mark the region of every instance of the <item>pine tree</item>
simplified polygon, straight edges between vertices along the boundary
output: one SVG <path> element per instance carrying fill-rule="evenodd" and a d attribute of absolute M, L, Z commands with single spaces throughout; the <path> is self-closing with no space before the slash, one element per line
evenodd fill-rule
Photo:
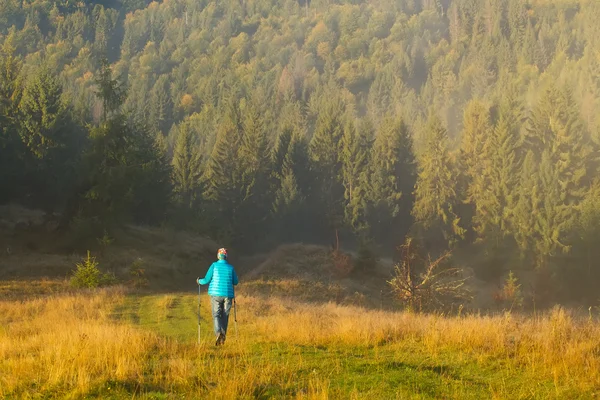
<path fill-rule="evenodd" d="M 456 190 L 456 178 L 450 156 L 447 147 L 447 132 L 437 117 L 431 116 L 427 125 L 423 153 L 419 160 L 419 171 L 417 179 L 413 212 L 418 227 L 428 240 L 433 242 L 434 246 L 447 245 L 452 245 L 459 239 L 463 237 L 465 231 L 460 225 L 460 220 L 454 210 L 458 200 Z M 439 243 L 440 239 L 444 240 L 443 244 Z M 442 237 L 435 237 L 440 233 Z"/>
<path fill-rule="evenodd" d="M 489 108 L 479 101 L 471 101 L 465 108 L 464 115 L 461 150 L 461 162 L 467 181 L 467 197 L 466 201 L 477 207 L 478 198 L 483 195 L 486 189 L 479 178 L 482 176 L 483 170 L 487 167 L 483 164 L 489 161 L 484 156 L 483 151 L 491 131 L 491 123 L 490 119 Z"/>
<path fill-rule="evenodd" d="M 15 49 L 11 45 L 11 41 L 8 37 L 0 50 L 0 203 L 11 200 L 19 194 L 17 188 L 24 179 L 23 175 L 24 169 L 23 158 L 27 150 L 22 143 L 18 133 L 18 106 L 22 90 L 20 75 L 21 65 L 14 54 Z"/>
<path fill-rule="evenodd" d="M 163 220 L 172 193 L 171 178 L 171 169 L 168 161 L 158 148 L 155 141 L 147 131 L 128 123 L 126 117 L 119 113 L 120 103 L 125 96 L 120 82 L 112 80 L 112 72 L 107 65 L 98 81 L 99 89 L 97 93 L 105 105 L 104 112 L 105 119 L 98 125 L 90 128 L 89 136 L 91 141 L 90 147 L 84 156 L 83 168 L 80 170 L 82 183 L 75 199 L 81 199 L 67 210 L 70 216 L 74 216 L 76 211 L 85 217 L 100 221 L 103 225 L 124 223 L 130 221 L 141 223 L 156 223 Z"/>
<path fill-rule="evenodd" d="M 274 195 L 272 210 L 273 234 L 278 240 L 286 241 L 291 240 L 302 240 L 309 236 L 313 225 L 308 213 L 307 196 L 310 191 L 310 184 L 312 180 L 309 169 L 308 148 L 306 141 L 302 133 L 286 129 L 280 133 L 273 151 L 272 163 L 273 167 L 272 184 L 272 191 Z"/>
<path fill-rule="evenodd" d="M 154 85 L 150 93 L 149 112 L 149 125 L 154 134 L 165 134 L 170 129 L 172 121 L 172 109 L 173 107 L 169 92 L 169 88 L 168 77 L 165 75 L 161 75 Z"/>
<path fill-rule="evenodd" d="M 522 258 L 527 259 L 531 259 L 534 253 L 534 245 L 535 225 L 534 218 L 540 206 L 542 193 L 540 192 L 539 173 L 536 158 L 533 151 L 529 150 L 524 159 L 521 170 L 518 188 L 518 200 L 512 217 L 514 228 L 513 234 L 520 249 Z"/>
<path fill-rule="evenodd" d="M 500 238 L 512 232 L 511 220 L 516 205 L 518 188 L 519 160 L 520 139 L 509 110 L 503 109 L 495 126 L 491 131 L 489 138 L 486 142 L 482 152 L 482 159 L 486 160 L 485 167 L 481 174 L 475 177 L 478 182 L 478 186 L 482 189 L 478 196 L 476 213 L 473 219 L 474 228 L 481 240 L 489 240 L 497 242 Z"/>
<path fill-rule="evenodd" d="M 43 208 L 47 212 L 51 213 L 62 206 L 71 189 L 83 139 L 81 130 L 75 124 L 71 118 L 69 109 L 62 97 L 62 88 L 57 78 L 50 74 L 47 68 L 42 67 L 26 86 L 20 99 L 18 111 L 18 129 L 22 142 L 29 151 L 24 157 L 24 166 L 27 176 L 25 185 L 33 202 L 32 206 Z"/>
<path fill-rule="evenodd" d="M 565 209 L 561 200 L 561 191 L 555 167 L 552 162 L 551 157 L 548 151 L 544 151 L 539 165 L 539 177 L 540 191 L 543 195 L 543 201 L 540 201 L 538 209 L 534 214 L 534 226 L 535 230 L 534 241 L 536 258 L 538 267 L 543 268 L 547 266 L 548 258 L 557 256 L 562 252 L 567 252 L 569 249 L 568 245 L 564 243 L 565 235 L 571 227 L 567 218 L 565 218 L 570 210 Z"/>
<path fill-rule="evenodd" d="M 341 183 L 341 172 L 342 164 L 340 158 L 344 123 L 341 118 L 344 114 L 344 109 L 342 101 L 338 97 L 334 97 L 325 102 L 324 107 L 318 115 L 314 134 L 310 144 L 310 155 L 318 185 L 317 190 L 320 206 L 323 210 L 328 228 L 337 233 L 342 225 L 343 217 L 343 201 L 344 189 Z"/>
<path fill-rule="evenodd" d="M 222 204 L 222 212 L 232 200 L 231 196 L 235 189 L 241 185 L 241 177 L 239 174 L 239 170 L 235 168 L 238 151 L 241 141 L 241 125 L 238 105 L 232 100 L 230 100 L 225 113 L 222 118 L 217 130 L 215 141 L 213 148 L 207 163 L 203 178 L 205 188 L 204 193 L 205 198 L 218 204 Z"/>
<path fill-rule="evenodd" d="M 283 177 L 284 173 L 284 162 L 289 152 L 290 146 L 292 139 L 293 132 L 292 128 L 284 128 L 279 134 L 276 139 L 273 149 L 271 164 L 272 162 L 272 171 L 271 178 L 274 183 L 273 183 L 276 187 L 279 180 Z"/>
<path fill-rule="evenodd" d="M 412 149 L 412 140 L 407 126 L 398 118 L 386 117 L 380 126 L 371 151 L 369 170 L 369 185 L 370 219 L 377 241 L 393 245 L 399 241 L 397 236 L 405 233 L 410 225 L 411 213 L 414 202 L 414 191 L 416 180 L 416 164 Z"/>
<path fill-rule="evenodd" d="M 240 171 L 243 196 L 239 215 L 242 226 L 249 238 L 255 240 L 265 233 L 262 227 L 270 211 L 269 206 L 272 201 L 268 189 L 270 162 L 270 152 L 263 120 L 257 104 L 252 100 L 247 103 L 243 113 L 242 135 L 237 157 L 238 163 L 237 167 Z"/>
<path fill-rule="evenodd" d="M 67 107 L 62 98 L 62 88 L 57 79 L 51 75 L 47 68 L 43 67 L 25 88 L 19 105 L 20 117 L 20 133 L 22 140 L 33 154 L 39 159 L 43 159 L 51 151 L 65 146 L 68 139 L 67 131 L 68 121 Z"/>
<path fill-rule="evenodd" d="M 534 262 L 537 268 L 543 268 L 547 267 L 549 259 L 569 250 L 569 246 L 565 241 L 566 236 L 572 226 L 564 213 L 571 211 L 565 208 L 561 201 L 561 191 L 556 172 L 551 160 L 550 152 L 546 149 L 538 162 L 532 151 L 528 152 L 523 164 L 519 200 L 516 208 L 515 219 L 516 224 L 515 237 L 524 257 Z"/>
<path fill-rule="evenodd" d="M 106 121 L 109 115 L 118 111 L 126 98 L 126 89 L 124 84 L 118 80 L 112 78 L 112 70 L 108 61 L 106 58 L 102 58 L 98 77 L 96 80 L 97 89 L 96 94 L 102 101 L 103 122 Z"/>
<path fill-rule="evenodd" d="M 341 168 L 342 182 L 344 187 L 345 211 L 345 218 L 348 225 L 356 232 L 362 231 L 368 228 L 366 225 L 365 215 L 367 207 L 366 201 L 367 193 L 367 168 L 368 163 L 367 140 L 362 130 L 358 130 L 353 121 L 347 121 L 344 130 L 342 139 Z"/>
<path fill-rule="evenodd" d="M 173 176 L 175 193 L 177 194 L 179 202 L 188 209 L 192 208 L 194 202 L 197 198 L 200 189 L 203 170 L 203 162 L 201 152 L 196 140 L 190 128 L 187 123 L 181 123 L 178 128 L 178 134 L 172 162 L 173 168 Z"/>
<path fill-rule="evenodd" d="M 548 163 L 552 166 L 557 182 L 560 186 L 559 199 L 564 209 L 562 213 L 569 223 L 573 223 L 576 219 L 577 206 L 582 200 L 589 182 L 588 164 L 591 160 L 592 149 L 576 104 L 573 100 L 570 92 L 565 89 L 561 90 L 552 87 L 544 93 L 539 103 L 533 110 L 527 124 L 527 145 L 532 149 L 547 153 Z"/>

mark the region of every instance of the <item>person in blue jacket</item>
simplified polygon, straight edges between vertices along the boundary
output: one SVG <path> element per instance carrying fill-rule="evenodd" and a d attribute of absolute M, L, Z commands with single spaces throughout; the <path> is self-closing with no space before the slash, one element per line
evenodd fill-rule
<path fill-rule="evenodd" d="M 218 260 L 211 265 L 203 279 L 198 279 L 197 284 L 203 285 L 209 284 L 208 293 L 211 298 L 212 313 L 214 321 L 214 330 L 216 337 L 216 346 L 224 344 L 226 336 L 228 323 L 229 315 L 235 295 L 233 286 L 238 284 L 238 278 L 234 268 L 227 260 L 228 254 L 226 248 L 222 248 L 218 250 L 217 256 Z"/>

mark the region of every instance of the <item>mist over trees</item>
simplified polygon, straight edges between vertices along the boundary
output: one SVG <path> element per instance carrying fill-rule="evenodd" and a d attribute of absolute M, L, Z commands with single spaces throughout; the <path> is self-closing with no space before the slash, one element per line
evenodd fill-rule
<path fill-rule="evenodd" d="M 60 215 L 63 229 L 80 229 L 94 235 L 121 223 L 167 224 L 194 231 L 247 250 L 289 241 L 332 243 L 340 236 L 347 246 L 369 248 L 380 254 L 391 254 L 409 233 L 434 253 L 454 249 L 473 256 L 476 274 L 487 279 L 501 276 L 508 269 L 529 269 L 550 277 L 555 296 L 567 299 L 593 299 L 600 280 L 600 183 L 598 179 L 600 126 L 600 2 L 580 0 L 427 0 L 335 1 L 249 0 L 237 2 L 171 0 L 160 3 L 137 0 L 83 2 L 35 0 L 28 2 L 8 0 L 0 3 L 0 202 L 17 202 Z"/>

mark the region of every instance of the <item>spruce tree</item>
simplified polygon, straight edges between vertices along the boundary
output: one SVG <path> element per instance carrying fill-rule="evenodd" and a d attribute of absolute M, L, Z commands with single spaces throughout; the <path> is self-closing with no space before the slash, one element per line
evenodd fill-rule
<path fill-rule="evenodd" d="M 232 194 L 241 184 L 240 170 L 236 168 L 237 155 L 241 140 L 241 126 L 238 106 L 234 101 L 230 101 L 218 127 L 216 134 L 215 142 L 206 166 L 203 177 L 204 185 L 204 197 L 209 200 L 221 205 L 219 208 L 223 213 L 233 201 Z"/>
<path fill-rule="evenodd" d="M 262 118 L 258 104 L 251 100 L 247 103 L 243 112 L 242 135 L 237 157 L 238 162 L 236 167 L 240 172 L 242 188 L 242 201 L 239 215 L 241 226 L 248 238 L 255 240 L 264 234 L 264 223 L 270 211 L 272 199 L 268 190 L 270 163 L 270 151 L 264 122 Z"/>
<path fill-rule="evenodd" d="M 174 189 L 180 203 L 186 208 L 191 209 L 198 196 L 198 190 L 200 190 L 203 164 L 201 151 L 196 139 L 189 126 L 188 123 L 181 123 L 178 128 L 178 134 L 172 162 L 173 168 Z"/>
<path fill-rule="evenodd" d="M 412 148 L 412 140 L 408 128 L 401 119 L 387 116 L 383 121 L 378 130 L 371 152 L 369 170 L 369 182 L 368 195 L 370 206 L 370 223 L 373 229 L 377 242 L 394 245 L 399 241 L 397 236 L 406 233 L 410 225 L 411 213 L 414 202 L 414 191 L 416 180 L 416 165 Z"/>
<path fill-rule="evenodd" d="M 478 101 L 471 101 L 466 107 L 464 113 L 461 152 L 461 162 L 467 181 L 467 197 L 466 201 L 470 203 L 475 207 L 478 199 L 486 189 L 481 186 L 480 178 L 485 167 L 484 162 L 490 161 L 484 158 L 483 151 L 491 131 L 491 124 L 489 110 L 484 104 Z"/>
<path fill-rule="evenodd" d="M 42 67 L 25 88 L 19 106 L 20 133 L 22 140 L 29 149 L 38 159 L 42 159 L 54 150 L 65 146 L 69 139 L 67 130 L 69 121 L 66 103 L 62 100 L 62 88 L 57 78 L 52 75 L 47 68 Z"/>
<path fill-rule="evenodd" d="M 313 224 L 308 212 L 307 197 L 310 191 L 311 175 L 309 170 L 308 147 L 304 135 L 296 130 L 285 129 L 279 136 L 273 151 L 272 163 L 273 167 L 272 184 L 272 191 L 274 195 L 272 210 L 273 237 L 283 241 L 296 240 L 304 240 L 309 237 Z"/>
<path fill-rule="evenodd" d="M 344 111 L 343 102 L 336 96 L 325 101 L 323 109 L 319 112 L 316 123 L 314 135 L 310 143 L 310 155 L 315 176 L 317 180 L 318 205 L 323 211 L 328 228 L 335 233 L 341 228 L 343 220 L 343 204 L 344 188 L 341 182 L 341 172 L 342 164 L 340 158 L 342 152 L 343 120 Z"/>
<path fill-rule="evenodd" d="M 447 132 L 437 116 L 431 116 L 426 127 L 424 149 L 419 161 L 418 174 L 415 193 L 415 201 L 413 212 L 417 226 L 424 238 L 434 246 L 438 247 L 455 244 L 464 235 L 465 231 L 461 226 L 459 217 L 454 210 L 459 200 L 455 189 L 457 180 L 447 146 Z"/>
<path fill-rule="evenodd" d="M 549 259 L 569 250 L 569 246 L 564 241 L 568 232 L 571 227 L 570 223 L 570 219 L 566 218 L 571 210 L 565 208 L 561 200 L 561 191 L 556 168 L 548 151 L 544 151 L 539 165 L 539 177 L 540 193 L 543 194 L 543 199 L 539 202 L 539 206 L 537 210 L 534 214 L 534 225 L 535 233 L 533 237 L 534 241 L 536 259 L 538 268 L 543 268 L 547 267 Z"/>
<path fill-rule="evenodd" d="M 530 260 L 534 257 L 535 216 L 540 206 L 542 193 L 540 191 L 539 174 L 537 160 L 532 150 L 527 152 L 522 164 L 518 188 L 518 198 L 512 218 L 514 229 L 513 234 L 520 249 L 522 258 Z"/>
<path fill-rule="evenodd" d="M 171 181 L 171 170 L 168 161 L 148 132 L 138 126 L 130 124 L 120 110 L 125 94 L 121 83 L 112 79 L 112 72 L 106 64 L 97 82 L 98 88 L 97 93 L 104 105 L 104 119 L 100 124 L 90 127 L 89 136 L 91 142 L 90 147 L 84 155 L 83 167 L 80 171 L 80 182 L 77 199 L 68 211 L 72 217 L 77 212 L 83 217 L 98 221 L 103 225 L 122 224 L 129 221 L 154 224 L 164 219 L 172 190 Z"/>
<path fill-rule="evenodd" d="M 42 67 L 26 86 L 20 99 L 18 119 L 18 129 L 22 142 L 29 151 L 24 157 L 27 189 L 34 202 L 33 206 L 39 207 L 50 213 L 63 206 L 74 182 L 74 175 L 79 156 L 82 139 L 81 131 L 72 121 L 67 104 L 62 97 L 62 87 L 57 78 L 50 73 L 47 68 Z"/>
<path fill-rule="evenodd" d="M 103 120 L 106 121 L 109 115 L 118 111 L 125 100 L 126 96 L 126 89 L 124 84 L 117 79 L 113 79 L 112 74 L 112 70 L 108 61 L 105 57 L 100 60 L 100 68 L 96 81 L 97 89 L 95 93 L 102 101 Z"/>
<path fill-rule="evenodd" d="M 501 237 L 512 234 L 511 222 L 518 197 L 518 177 L 520 169 L 519 159 L 520 141 L 518 130 L 511 119 L 510 110 L 503 109 L 483 149 L 482 157 L 486 162 L 482 171 L 476 178 L 482 190 L 478 196 L 476 213 L 473 219 L 474 228 L 481 240 L 489 240 L 497 242 Z"/>
<path fill-rule="evenodd" d="M 18 105 L 22 89 L 20 76 L 21 64 L 14 54 L 14 49 L 7 38 L 0 51 L 0 203 L 14 199 L 19 193 L 18 186 L 25 180 L 23 175 L 25 166 L 23 162 L 24 156 L 27 151 L 18 134 Z"/>
<path fill-rule="evenodd" d="M 565 89 L 560 90 L 553 87 L 545 92 L 539 103 L 533 110 L 527 124 L 527 143 L 529 147 L 542 153 L 542 158 L 538 159 L 540 164 L 540 187 L 547 193 L 540 219 L 537 224 L 538 232 L 536 255 L 540 264 L 545 264 L 548 256 L 557 254 L 558 250 L 565 251 L 570 250 L 565 233 L 578 221 L 579 206 L 585 196 L 590 176 L 588 170 L 591 159 L 592 149 L 577 108 L 569 91 Z"/>
<path fill-rule="evenodd" d="M 367 168 L 368 163 L 367 140 L 362 130 L 358 130 L 353 121 L 347 121 L 344 130 L 342 139 L 341 168 L 342 181 L 344 188 L 344 193 L 345 205 L 344 209 L 346 222 L 356 233 L 368 229 L 366 224 L 365 215 L 367 206 L 366 202 L 367 192 Z"/>

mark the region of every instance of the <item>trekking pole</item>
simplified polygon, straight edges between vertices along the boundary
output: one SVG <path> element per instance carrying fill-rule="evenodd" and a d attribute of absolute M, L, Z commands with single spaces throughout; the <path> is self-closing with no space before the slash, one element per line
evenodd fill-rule
<path fill-rule="evenodd" d="M 200 295 L 201 291 L 201 286 L 198 282 L 199 278 L 197 279 L 198 287 L 198 344 L 200 344 L 201 334 L 200 326 L 201 320 L 200 308 L 201 306 L 201 299 Z"/>
<path fill-rule="evenodd" d="M 238 338 L 237 321 L 237 314 L 236 301 L 234 297 L 234 325 L 235 329 L 236 341 Z"/>

